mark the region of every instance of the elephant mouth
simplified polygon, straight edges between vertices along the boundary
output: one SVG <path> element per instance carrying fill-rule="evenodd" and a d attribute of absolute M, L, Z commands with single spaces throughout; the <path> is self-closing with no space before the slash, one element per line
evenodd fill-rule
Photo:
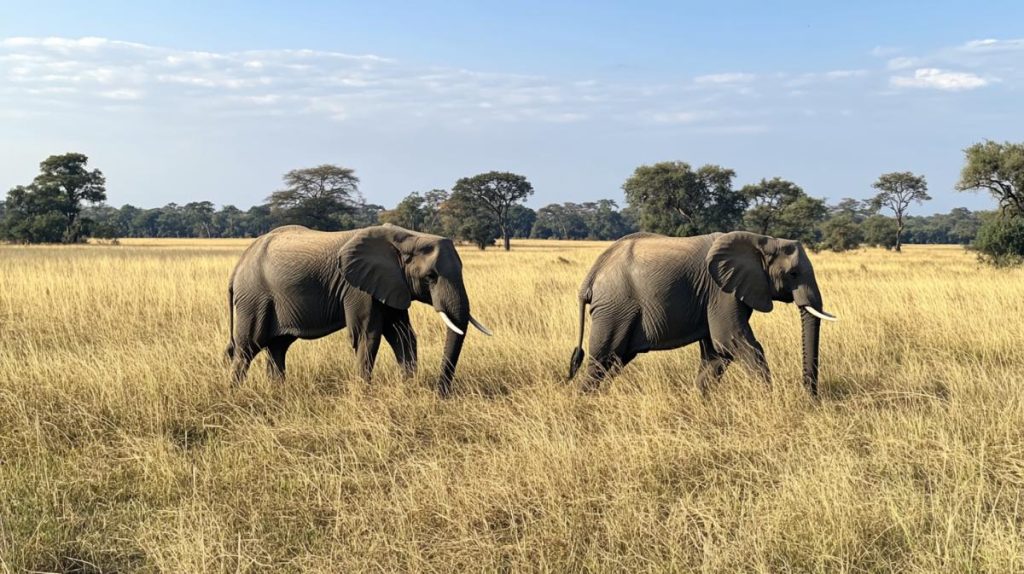
<path fill-rule="evenodd" d="M 838 317 L 823 311 L 819 311 L 810 305 L 806 305 L 800 307 L 815 317 L 821 320 L 830 321 L 838 321 Z"/>

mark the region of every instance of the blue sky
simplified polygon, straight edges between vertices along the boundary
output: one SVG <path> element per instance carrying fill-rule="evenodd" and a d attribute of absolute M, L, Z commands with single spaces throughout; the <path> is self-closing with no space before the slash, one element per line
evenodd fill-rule
<path fill-rule="evenodd" d="M 792 179 L 818 198 L 869 197 L 873 180 L 886 171 L 909 170 L 927 176 L 933 200 L 918 212 L 946 211 L 952 207 L 991 208 L 989 197 L 952 191 L 967 145 L 985 139 L 1021 141 L 1023 132 L 1024 3 L 868 2 L 829 5 L 819 2 L 717 2 L 699 6 L 675 2 L 324 2 L 120 2 L 42 3 L 0 3 L 0 190 L 31 181 L 40 160 L 53 153 L 82 151 L 108 176 L 109 203 L 151 206 L 204 199 L 246 207 L 264 200 L 287 170 L 329 162 L 355 168 L 366 200 L 390 206 L 411 191 L 450 187 L 459 177 L 493 169 L 523 172 L 537 189 L 529 205 L 623 197 L 619 187 L 637 165 L 665 160 L 720 164 L 736 170 L 738 186 L 772 175 Z"/>

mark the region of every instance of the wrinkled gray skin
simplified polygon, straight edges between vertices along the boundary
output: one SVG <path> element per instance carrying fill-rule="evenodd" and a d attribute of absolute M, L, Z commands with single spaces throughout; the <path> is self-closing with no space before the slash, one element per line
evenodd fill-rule
<path fill-rule="evenodd" d="M 226 352 L 232 362 L 233 382 L 241 383 L 254 356 L 266 348 L 268 355 L 268 371 L 272 378 L 284 378 L 286 351 L 296 339 L 316 339 L 347 327 L 365 380 L 369 381 L 382 337 L 387 341 L 407 376 L 416 372 L 417 346 L 408 311 L 412 301 L 421 301 L 444 313 L 464 334 L 448 329 L 438 390 L 447 395 L 463 345 L 465 329 L 470 321 L 470 305 L 463 282 L 461 261 L 450 239 L 415 232 L 388 225 L 343 232 L 321 232 L 293 225 L 278 228 L 258 238 L 244 253 L 232 273 L 229 288 L 229 303 L 232 313 L 232 338 Z"/>
<path fill-rule="evenodd" d="M 582 346 L 586 304 L 591 306 L 592 327 L 589 342 L 590 359 L 584 388 L 593 390 L 603 377 L 614 373 L 642 352 L 677 348 L 699 342 L 702 360 L 696 380 L 703 393 L 720 378 L 729 362 L 739 360 L 770 384 L 770 373 L 762 347 L 748 324 L 753 311 L 770 312 L 774 301 L 794 303 L 801 308 L 803 335 L 803 381 L 811 395 L 817 394 L 819 319 L 805 309 L 810 307 L 823 314 L 822 301 L 810 260 L 799 242 L 742 232 L 678 238 L 646 233 L 632 234 L 617 241 L 599 257 L 580 288 L 580 335 L 570 363 L 569 378 L 573 377 L 585 358 Z"/>

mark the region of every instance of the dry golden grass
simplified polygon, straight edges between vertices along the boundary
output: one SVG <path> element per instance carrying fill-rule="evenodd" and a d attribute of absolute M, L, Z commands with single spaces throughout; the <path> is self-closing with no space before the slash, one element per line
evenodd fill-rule
<path fill-rule="evenodd" d="M 403 383 L 389 350 L 382 349 L 373 385 L 359 383 L 346 332 L 292 347 L 288 382 L 275 386 L 263 376 L 261 358 L 243 388 L 229 389 L 222 352 L 227 340 L 226 279 L 246 241 L 144 241 L 114 246 L 0 247 L 0 570 L 151 571 L 640 571 L 1003 572 L 1024 570 L 1024 395 L 1023 272 L 979 268 L 972 255 L 951 247 L 908 247 L 903 255 L 879 251 L 814 256 L 827 308 L 842 319 L 822 328 L 822 401 L 813 405 L 800 386 L 798 311 L 785 304 L 753 321 L 774 372 L 775 388 L 766 391 L 735 366 L 706 402 L 694 388 L 697 348 L 643 355 L 598 395 L 584 396 L 562 381 L 576 336 L 576 288 L 604 243 L 516 242 L 513 252 L 462 250 L 475 313 L 497 336 L 469 336 L 452 400 L 440 400 L 434 390 L 444 328 L 428 308 L 416 306 L 413 319 L 421 344 L 421 373 Z"/>

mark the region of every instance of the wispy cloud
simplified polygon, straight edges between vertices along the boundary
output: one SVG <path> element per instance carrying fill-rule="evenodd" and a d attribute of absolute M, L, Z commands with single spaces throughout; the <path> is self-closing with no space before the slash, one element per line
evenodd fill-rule
<path fill-rule="evenodd" d="M 983 53 L 984 52 L 995 52 L 1024 51 L 1024 38 L 1002 40 L 989 38 L 969 41 L 959 47 L 962 51 Z"/>
<path fill-rule="evenodd" d="M 807 109 L 827 116 L 830 109 L 850 108 L 849 97 L 888 92 L 908 96 L 910 87 L 960 93 L 992 85 L 998 77 L 1005 87 L 1015 78 L 1011 61 L 1024 46 L 1024 40 L 977 39 L 925 56 L 910 55 L 896 48 L 877 48 L 873 53 L 884 61 L 875 67 L 814 70 L 781 73 L 768 70 L 723 72 L 699 75 L 680 81 L 619 82 L 584 78 L 562 78 L 411 64 L 374 54 L 358 54 L 302 49 L 253 50 L 222 52 L 174 49 L 103 38 L 19 37 L 0 39 L 0 106 L 11 117 L 107 110 L 155 110 L 183 121 L 205 122 L 217 117 L 309 117 L 341 122 L 365 121 L 417 125 L 481 125 L 508 122 L 563 124 L 618 121 L 623 123 L 741 131 L 737 126 L 756 126 L 759 131 L 792 118 L 807 117 Z"/>
<path fill-rule="evenodd" d="M 989 81 L 972 73 L 948 71 L 936 68 L 921 68 L 914 71 L 913 76 L 893 76 L 890 80 L 891 85 L 903 88 L 921 88 L 936 89 L 946 91 L 961 91 L 977 89 L 988 85 Z"/>
<path fill-rule="evenodd" d="M 562 124 L 614 119 L 674 124 L 697 121 L 712 123 L 719 117 L 730 117 L 715 111 L 679 112 L 680 105 L 705 108 L 712 102 L 729 112 L 736 99 L 752 97 L 758 75 L 736 72 L 701 75 L 684 84 L 614 83 L 592 79 L 566 79 L 435 66 L 415 66 L 377 55 L 294 49 L 217 52 L 172 49 L 101 38 L 17 38 L 0 39 L 0 79 L 10 87 L 0 105 L 48 114 L 60 109 L 103 109 L 103 101 L 133 102 L 142 108 L 172 110 L 181 114 L 264 115 L 268 116 L 311 115 L 342 122 L 372 118 L 382 121 L 447 122 L 452 125 L 523 121 Z M 36 101 L 29 96 L 45 92 L 51 97 L 45 102 Z M 839 71 L 828 76 L 855 75 L 857 71 Z M 62 101 L 62 108 L 51 105 L 54 99 Z"/>
<path fill-rule="evenodd" d="M 868 74 L 867 70 L 859 69 L 842 69 L 840 70 L 833 70 L 825 73 L 825 77 L 828 79 L 837 79 L 854 78 L 866 76 Z"/>
<path fill-rule="evenodd" d="M 675 111 L 673 112 L 661 112 L 653 114 L 651 119 L 656 123 L 667 124 L 691 124 L 700 121 L 708 120 L 714 117 L 714 114 L 708 112 L 690 111 Z"/>
<path fill-rule="evenodd" d="M 756 78 L 755 74 L 745 73 L 718 73 L 716 74 L 711 74 L 698 76 L 694 78 L 694 82 L 698 84 L 736 84 L 753 82 Z"/>
<path fill-rule="evenodd" d="M 891 58 L 886 63 L 887 70 L 902 70 L 916 67 L 922 63 L 922 59 L 914 57 L 901 56 L 899 57 Z"/>

